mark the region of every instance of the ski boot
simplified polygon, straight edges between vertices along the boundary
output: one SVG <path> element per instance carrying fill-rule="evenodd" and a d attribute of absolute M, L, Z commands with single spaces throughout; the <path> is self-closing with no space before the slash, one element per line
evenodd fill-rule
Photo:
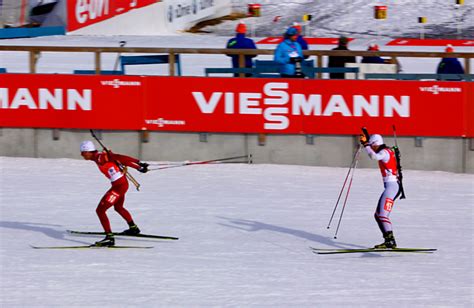
<path fill-rule="evenodd" d="M 128 235 L 137 235 L 141 232 L 137 225 L 136 224 L 132 224 L 134 225 L 131 225 L 129 229 L 125 230 L 122 232 L 121 233 L 121 234 Z"/>
<path fill-rule="evenodd" d="M 385 240 L 384 243 L 377 245 L 374 246 L 375 249 L 381 249 L 392 248 L 396 248 L 397 246 L 392 230 L 387 232 L 383 234 Z"/>
<path fill-rule="evenodd" d="M 115 241 L 114 237 L 112 233 L 107 233 L 105 238 L 103 240 L 95 242 L 94 246 L 105 247 L 113 246 L 115 245 Z"/>

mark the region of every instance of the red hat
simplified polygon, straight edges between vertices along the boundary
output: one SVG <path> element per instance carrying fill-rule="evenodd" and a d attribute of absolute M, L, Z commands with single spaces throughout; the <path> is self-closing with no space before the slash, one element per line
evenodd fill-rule
<path fill-rule="evenodd" d="M 300 35 L 301 31 L 302 33 L 302 27 L 299 23 L 295 22 L 294 22 L 292 27 L 296 29 Z"/>
<path fill-rule="evenodd" d="M 245 34 L 247 30 L 247 28 L 245 24 L 246 23 L 240 22 L 237 26 L 235 30 L 237 34 L 238 33 L 241 34 Z"/>
<path fill-rule="evenodd" d="M 368 50 L 371 51 L 379 51 L 379 46 L 376 44 L 370 44 Z"/>
<path fill-rule="evenodd" d="M 450 52 L 454 52 L 454 50 L 451 44 L 448 44 L 446 47 L 445 52 L 450 53 Z"/>

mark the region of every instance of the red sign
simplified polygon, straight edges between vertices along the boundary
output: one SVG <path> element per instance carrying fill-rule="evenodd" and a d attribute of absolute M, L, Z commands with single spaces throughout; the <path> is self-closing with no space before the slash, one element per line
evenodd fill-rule
<path fill-rule="evenodd" d="M 69 0 L 67 5 L 68 25 L 68 31 L 72 31 L 100 22 L 106 20 L 134 9 L 143 7 L 162 1 L 160 0 Z"/>
<path fill-rule="evenodd" d="M 144 129 L 160 131 L 292 134 L 330 134 L 351 135 L 359 133 L 360 127 L 365 126 L 382 134 L 390 134 L 394 124 L 400 136 L 433 136 L 474 137 L 474 84 L 465 82 L 438 82 L 367 80 L 299 80 L 289 79 L 237 78 L 105 76 L 49 75 L 5 74 L 0 76 L 0 127 L 86 128 L 124 130 L 139 130 Z"/>
<path fill-rule="evenodd" d="M 402 38 L 393 40 L 386 44 L 388 46 L 445 46 L 449 44 L 453 46 L 466 47 L 474 47 L 474 40 L 467 40 L 445 39 L 407 39 Z"/>
<path fill-rule="evenodd" d="M 130 129 L 140 127 L 143 117 L 143 78 L 135 77 L 106 78 L 98 76 L 50 75 L 30 74 L 2 74 L 0 78 L 0 127 L 33 127 L 56 128 L 71 128 L 86 129 L 91 128 Z"/>
<path fill-rule="evenodd" d="M 305 37 L 305 39 L 309 45 L 337 45 L 339 41 L 339 38 L 317 38 Z M 261 40 L 256 43 L 258 44 L 278 44 L 282 42 L 283 41 L 283 37 L 268 37 L 266 38 Z M 352 38 L 348 38 L 349 42 L 355 39 Z"/>

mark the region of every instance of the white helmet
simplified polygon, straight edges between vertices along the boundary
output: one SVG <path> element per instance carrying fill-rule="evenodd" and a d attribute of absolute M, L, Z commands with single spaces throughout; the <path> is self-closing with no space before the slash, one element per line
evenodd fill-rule
<path fill-rule="evenodd" d="M 92 141 L 83 141 L 80 146 L 80 151 L 83 152 L 89 152 L 96 151 L 96 148 Z"/>
<path fill-rule="evenodd" d="M 369 145 L 376 145 L 378 146 L 384 144 L 382 136 L 378 134 L 374 134 L 370 136 L 369 141 Z"/>

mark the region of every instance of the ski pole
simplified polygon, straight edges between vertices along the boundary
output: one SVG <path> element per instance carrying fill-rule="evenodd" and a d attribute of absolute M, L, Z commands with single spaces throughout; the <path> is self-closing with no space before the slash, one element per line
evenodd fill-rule
<path fill-rule="evenodd" d="M 356 159 L 351 177 L 348 187 L 348 188 L 343 205 L 341 212 L 336 230 L 334 237 L 334 239 L 338 239 L 337 238 L 338 231 L 342 220 L 343 215 L 346 205 L 350 191 L 352 184 L 354 174 L 357 167 L 358 161 L 358 159 Z M 359 151 L 356 153 L 359 153 L 361 148 L 361 146 L 359 146 Z"/>
<path fill-rule="evenodd" d="M 166 166 L 159 167 L 157 168 L 149 169 L 149 171 L 161 170 L 165 169 L 181 167 L 193 165 L 203 164 L 207 164 L 220 162 L 232 160 L 236 159 L 247 158 L 247 163 L 252 163 L 252 154 L 248 154 L 250 155 L 238 156 L 231 157 L 225 158 L 215 159 L 203 161 L 199 161 L 185 162 L 178 164 L 173 164 Z"/>
<path fill-rule="evenodd" d="M 352 161 L 346 176 L 342 187 L 340 191 L 339 195 L 333 210 L 332 214 L 328 223 L 327 229 L 330 229 L 330 225 L 332 221 L 339 203 L 341 197 L 343 192 L 346 185 L 346 183 L 358 157 L 361 150 L 361 147 L 360 144 L 357 150 L 354 154 Z"/>
<path fill-rule="evenodd" d="M 120 163 L 120 161 L 116 160 L 118 161 L 115 161 L 120 169 L 125 175 L 133 184 L 136 188 L 137 191 L 139 191 L 140 185 L 136 179 L 128 172 L 127 167 Z M 110 150 L 101 142 L 92 129 L 90 129 L 90 131 L 93 137 L 102 147 L 108 154 L 110 154 Z"/>

